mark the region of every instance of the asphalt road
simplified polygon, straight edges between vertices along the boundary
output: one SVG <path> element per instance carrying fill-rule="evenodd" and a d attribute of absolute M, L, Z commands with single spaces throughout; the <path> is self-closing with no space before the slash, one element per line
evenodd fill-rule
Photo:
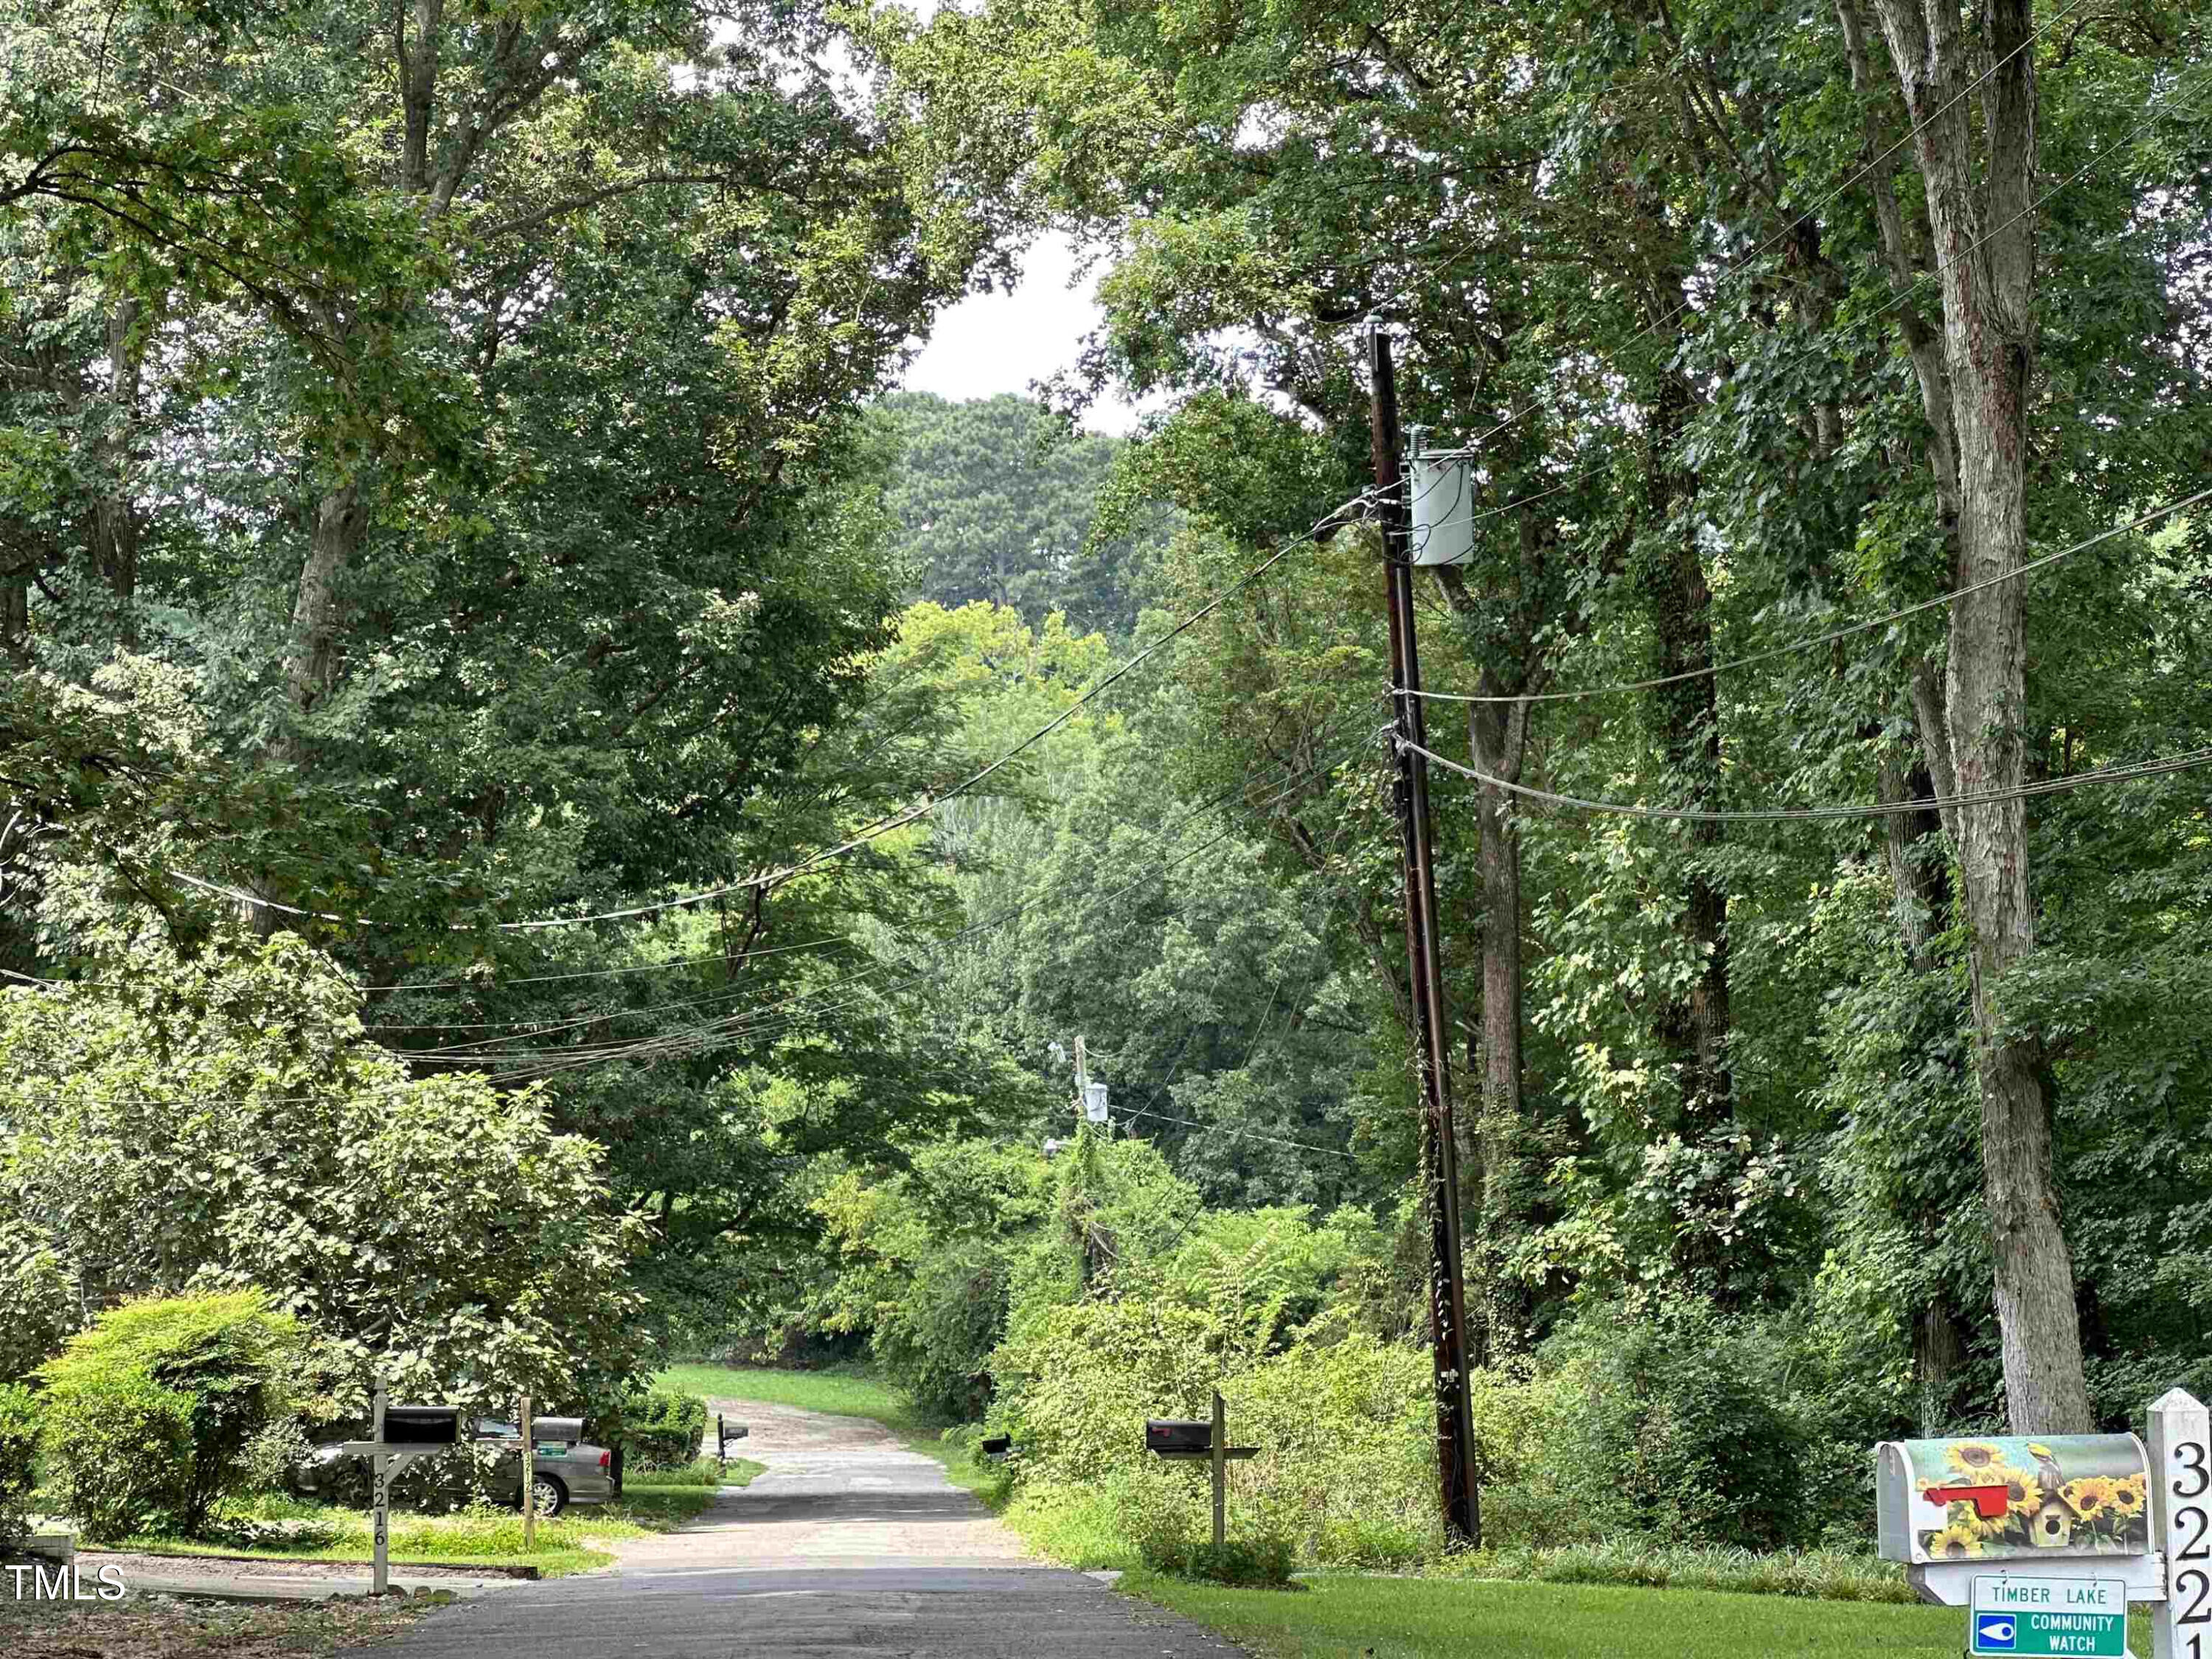
<path fill-rule="evenodd" d="M 750 1424 L 745 1454 L 769 1467 L 748 1488 L 726 1488 L 713 1509 L 678 1534 L 623 1544 L 617 1565 L 607 1572 L 510 1589 L 434 1614 L 398 1643 L 364 1651 L 362 1659 L 716 1659 L 737 1654 L 769 1659 L 1215 1659 L 1240 1651 L 1212 1632 L 1115 1592 L 1086 1575 L 1037 1563 L 971 1496 L 949 1485 L 938 1464 L 908 1451 L 872 1422 L 718 1401 L 732 1419 Z"/>

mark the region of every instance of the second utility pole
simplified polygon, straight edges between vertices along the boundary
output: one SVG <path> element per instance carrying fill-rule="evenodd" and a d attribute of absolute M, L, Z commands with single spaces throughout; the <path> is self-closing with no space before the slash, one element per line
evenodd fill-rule
<path fill-rule="evenodd" d="M 1376 495 L 1382 532 L 1392 666 L 1396 759 L 1395 804 L 1401 830 L 1414 1047 L 1424 1094 L 1423 1163 L 1429 1186 L 1431 1261 L 1430 1296 L 1442 1510 L 1449 1547 L 1479 1547 L 1481 1528 L 1473 1450 L 1456 1156 L 1437 939 L 1438 927 L 1425 760 L 1415 745 L 1427 746 L 1421 704 L 1407 499 L 1400 467 L 1398 416 L 1389 338 L 1378 319 L 1368 324 L 1371 379 L 1370 428 Z"/>

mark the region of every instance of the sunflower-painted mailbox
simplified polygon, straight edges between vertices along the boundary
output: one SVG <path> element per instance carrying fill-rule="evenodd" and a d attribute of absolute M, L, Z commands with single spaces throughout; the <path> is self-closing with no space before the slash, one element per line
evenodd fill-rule
<path fill-rule="evenodd" d="M 2148 1445 L 2133 1435 L 1994 1437 L 1882 1443 L 1875 1449 L 1880 1554 L 1905 1564 L 1907 1577 L 1924 1600 L 1970 1608 L 1967 1654 L 2124 1656 L 2127 1604 L 2151 1603 L 2157 1659 L 2205 1659 L 2212 1651 L 2212 1413 L 2179 1389 L 2150 1407 Z"/>
<path fill-rule="evenodd" d="M 2120 1576 L 2119 1563 L 2150 1556 L 2149 1466 L 2144 1444 L 2132 1434 L 1887 1442 L 1877 1449 L 1877 1504 L 1881 1555 L 1914 1565 L 2023 1561 L 2042 1569 L 2065 1561 L 2087 1561 L 2106 1576 Z"/>

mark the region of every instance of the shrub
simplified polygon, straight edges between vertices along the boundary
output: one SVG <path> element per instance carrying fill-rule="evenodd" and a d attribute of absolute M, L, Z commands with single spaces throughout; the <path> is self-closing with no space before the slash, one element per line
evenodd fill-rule
<path fill-rule="evenodd" d="M 242 1483 L 246 1445 L 289 1409 L 306 1343 L 297 1321 L 271 1310 L 258 1291 L 132 1302 L 107 1311 L 44 1368 L 46 1443 L 55 1491 L 88 1536 L 113 1540 L 149 1525 L 193 1537 L 204 1531 L 215 1501 Z"/>
<path fill-rule="evenodd" d="M 1173 1304 L 1092 1302 L 1052 1310 L 1030 1321 L 999 1353 L 1001 1394 L 993 1426 L 1011 1431 L 1022 1451 L 1009 1467 L 1030 1502 L 1016 1506 L 1017 1521 L 1033 1525 L 1042 1504 L 1068 1504 L 1082 1488 L 1111 1488 L 1124 1537 L 1145 1558 L 1188 1559 L 1192 1539 L 1210 1540 L 1210 1503 L 1201 1468 L 1164 1464 L 1143 1452 L 1142 1422 L 1148 1416 L 1205 1417 L 1215 1386 L 1226 1396 L 1231 1442 L 1259 1448 L 1258 1456 L 1231 1466 L 1231 1504 L 1240 1529 L 1327 1562 L 1401 1566 L 1437 1548 L 1429 1360 L 1422 1352 L 1358 1333 L 1298 1342 L 1285 1351 L 1255 1355 L 1243 1344 L 1243 1321 Z M 1111 1554 L 1111 1541 L 1100 1539 L 1085 1553 Z"/>
<path fill-rule="evenodd" d="M 298 1417 L 287 1414 L 272 1419 L 246 1441 L 238 1459 L 240 1489 L 264 1493 L 287 1491 L 292 1472 L 310 1455 L 313 1447 Z"/>
<path fill-rule="evenodd" d="M 1210 1581 L 1238 1587 L 1281 1588 L 1288 1585 L 1297 1554 L 1290 1540 L 1281 1534 L 1271 1534 L 1255 1538 L 1228 1537 L 1218 1548 L 1208 1538 L 1148 1536 L 1139 1540 L 1140 1555 L 1148 1569 L 1185 1578 Z"/>
<path fill-rule="evenodd" d="M 26 1386 L 0 1383 L 0 1540 L 23 1534 L 28 1528 L 28 1504 L 35 1484 L 39 1423 L 36 1398 Z"/>
<path fill-rule="evenodd" d="M 688 1468 L 698 1455 L 709 1415 L 704 1398 L 678 1390 L 655 1388 L 631 1396 L 624 1402 L 622 1437 L 627 1451 L 626 1462 L 642 1470 Z"/>
<path fill-rule="evenodd" d="M 1771 1549 L 1818 1530 L 1814 1510 L 1805 1504 L 1806 1434 L 1790 1410 L 1788 1391 L 1773 1374 L 1772 1347 L 1756 1331 L 1692 1304 L 1640 1319 L 1588 1316 L 1547 1345 L 1542 1360 L 1557 1379 L 1539 1436 L 1539 1474 L 1564 1512 L 1578 1516 L 1593 1537 L 1630 1534 L 1656 1540 Z"/>

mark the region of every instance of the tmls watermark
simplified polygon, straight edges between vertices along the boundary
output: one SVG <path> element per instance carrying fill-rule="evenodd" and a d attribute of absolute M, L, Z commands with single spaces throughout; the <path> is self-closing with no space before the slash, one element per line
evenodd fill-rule
<path fill-rule="evenodd" d="M 12 1579 L 11 1586 L 14 1600 L 89 1602 L 120 1601 L 126 1592 L 120 1568 L 112 1565 L 100 1566 L 95 1577 L 96 1589 L 88 1587 L 82 1570 L 73 1565 L 41 1565 L 9 1564 L 5 1569 Z"/>

